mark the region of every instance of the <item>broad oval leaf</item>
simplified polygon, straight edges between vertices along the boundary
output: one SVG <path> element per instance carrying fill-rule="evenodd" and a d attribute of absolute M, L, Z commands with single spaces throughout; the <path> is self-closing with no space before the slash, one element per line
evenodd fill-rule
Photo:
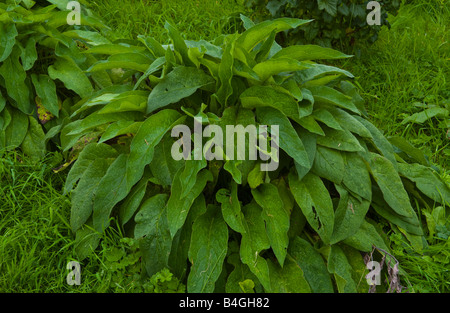
<path fill-rule="evenodd" d="M 322 181 L 317 175 L 310 173 L 306 174 L 300 181 L 294 170 L 289 173 L 289 186 L 296 201 L 306 218 L 308 222 L 314 230 L 318 232 L 322 240 L 326 243 L 330 243 L 334 225 L 334 213 L 333 204 L 328 190 Z"/>
<path fill-rule="evenodd" d="M 258 188 L 250 190 L 255 200 L 263 209 L 263 217 L 266 223 L 267 234 L 269 238 L 269 242 L 280 265 L 283 266 L 286 255 L 289 242 L 288 234 L 290 222 L 288 212 L 285 211 L 283 202 L 278 192 L 277 187 L 269 183 L 263 183 Z"/>
<path fill-rule="evenodd" d="M 209 293 L 214 291 L 215 283 L 220 275 L 228 248 L 228 227 L 223 219 L 218 206 L 210 205 L 207 209 L 206 213 L 196 219 L 192 227 L 191 243 L 189 250 L 189 259 L 192 264 L 191 269 L 187 281 L 187 291 L 191 293 Z"/>
<path fill-rule="evenodd" d="M 212 77 L 204 73 L 204 71 L 197 68 L 180 66 L 175 68 L 157 84 L 148 97 L 147 109 L 147 113 L 150 113 L 158 109 L 173 103 L 175 103 L 191 95 L 200 88 L 215 82 Z"/>

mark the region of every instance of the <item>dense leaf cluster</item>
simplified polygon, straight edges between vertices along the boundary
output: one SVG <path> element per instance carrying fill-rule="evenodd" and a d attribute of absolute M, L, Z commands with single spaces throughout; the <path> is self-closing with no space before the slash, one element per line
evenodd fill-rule
<path fill-rule="evenodd" d="M 370 10 L 367 10 L 367 0 L 254 0 L 246 0 L 245 4 L 254 11 L 253 18 L 262 20 L 283 17 L 291 17 L 307 19 L 313 19 L 313 22 L 293 30 L 288 31 L 285 37 L 286 44 L 299 44 L 312 43 L 329 47 L 337 47 L 343 49 L 356 43 L 369 44 L 376 41 L 382 26 L 386 26 L 390 27 L 388 20 L 388 13 L 395 15 L 400 5 L 400 0 L 394 0 L 378 1 L 381 6 L 381 25 L 367 25 L 367 16 Z"/>
<path fill-rule="evenodd" d="M 34 1 L 9 1 L 0 2 L 0 149 L 12 149 L 20 147 L 24 152 L 34 158 L 44 157 L 47 143 L 56 135 L 68 114 L 69 108 L 72 104 L 72 99 L 88 96 L 94 89 L 92 82 L 100 78 L 100 74 L 88 75 L 84 72 L 94 60 L 87 55 L 82 54 L 80 37 L 97 33 L 90 31 L 94 28 L 102 28 L 106 26 L 85 13 L 82 21 L 84 25 L 75 29 L 67 26 L 67 13 L 65 5 L 60 1 L 51 1 L 57 4 L 50 5 L 45 1 L 45 6 L 37 6 Z M 104 85 L 93 84 L 99 88 Z"/>
<path fill-rule="evenodd" d="M 56 44 L 52 52 L 56 62 L 48 68 L 50 78 L 59 79 L 66 89 L 75 91 L 79 95 L 67 99 L 67 117 L 48 131 L 47 136 L 53 138 L 72 164 L 65 183 L 65 191 L 72 195 L 71 226 L 76 236 L 76 250 L 81 260 L 99 245 L 100 237 L 114 217 L 118 219 L 126 235 L 136 240 L 148 275 L 153 275 L 167 268 L 185 284 L 188 292 L 247 291 L 250 287 L 259 292 L 353 292 L 367 290 L 366 282 L 359 282 L 365 267 L 361 252 L 371 252 L 374 246 L 389 252 L 379 221 L 383 221 L 394 231 L 404 235 L 415 249 L 421 250 L 425 244 L 422 223 L 411 203 L 431 207 L 436 203 L 447 205 L 450 201 L 450 190 L 421 153 L 399 138 L 388 139 L 367 120 L 362 99 L 351 81 L 353 75 L 345 70 L 315 62 L 321 60 L 347 58 L 345 53 L 315 45 L 294 45 L 283 49 L 275 40 L 277 33 L 307 25 L 311 21 L 292 18 L 281 18 L 256 24 L 242 15 L 246 32 L 218 37 L 214 42 L 184 40 L 176 28 L 167 23 L 166 28 L 172 44 L 164 46 L 150 37 L 140 36 L 135 40 L 110 41 L 95 31 L 69 30 L 48 40 Z M 171 129 L 182 123 L 193 129 L 195 120 L 201 120 L 204 125 L 216 125 L 223 129 L 228 125 L 279 125 L 279 165 L 277 171 L 261 172 L 261 160 L 201 159 L 175 160 L 170 152 L 177 138 L 171 137 Z M 5 82 L 6 106 L 18 106 Z M 72 38 L 63 44 L 67 32 L 83 44 L 81 48 L 73 46 Z M 246 151 L 250 150 L 252 142 L 245 140 Z M 9 36 L 1 33 L 3 45 Z M 52 18 L 51 14 L 41 18 L 46 21 Z"/>

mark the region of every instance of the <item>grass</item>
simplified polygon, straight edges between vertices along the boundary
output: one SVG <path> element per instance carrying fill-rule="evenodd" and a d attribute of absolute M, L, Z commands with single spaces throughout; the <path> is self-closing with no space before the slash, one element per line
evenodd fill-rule
<path fill-rule="evenodd" d="M 71 256 L 69 252 L 72 245 L 67 213 L 70 207 L 69 199 L 61 195 L 58 189 L 63 181 L 63 177 L 51 174 L 51 165 L 56 159 L 50 157 L 37 164 L 32 164 L 20 155 L 13 153 L 1 156 L 0 166 L 0 220 L 0 291 L 30 292 L 57 291 L 61 286 L 65 267 Z"/>
<path fill-rule="evenodd" d="M 78 260 L 76 248 L 77 242 L 70 228 L 70 197 L 63 194 L 64 174 L 53 174 L 52 169 L 61 163 L 62 157 L 58 154 L 50 154 L 40 162 L 34 163 L 22 155 L 15 152 L 0 154 L 0 293 L 43 293 L 128 292 L 183 291 L 184 286 L 167 271 L 161 271 L 150 278 L 142 276 L 143 271 L 137 242 L 130 238 L 125 238 L 116 223 L 101 235 L 101 246 L 87 258 L 80 262 L 81 272 L 81 285 L 68 285 L 67 280 L 70 270 L 66 269 L 69 262 Z"/>
<path fill-rule="evenodd" d="M 408 5 L 404 5 L 397 16 L 390 17 L 391 29 L 384 28 L 380 34 L 377 42 L 363 50 L 360 58 L 354 58 L 339 64 L 356 76 L 365 96 L 371 120 L 389 136 L 402 136 L 426 153 L 433 162 L 448 170 L 449 166 L 450 147 L 448 130 L 450 126 L 447 119 L 431 118 L 420 124 L 402 123 L 405 118 L 432 106 L 447 108 L 449 111 L 450 87 L 449 83 L 450 71 L 449 57 L 450 53 L 449 29 L 450 25 L 450 9 L 448 5 L 439 5 L 439 1 L 413 1 Z"/>
<path fill-rule="evenodd" d="M 431 117 L 422 123 L 401 123 L 405 118 L 428 108 L 437 107 L 450 109 L 450 87 L 449 83 L 450 73 L 449 57 L 450 53 L 450 8 L 447 0 L 439 1 L 414 0 L 402 6 L 398 15 L 389 19 L 392 26 L 390 30 L 384 28 L 379 35 L 379 39 L 374 45 L 368 46 L 363 50 L 360 58 L 352 58 L 336 64 L 353 73 L 367 102 L 367 108 L 371 121 L 388 136 L 402 136 L 425 153 L 428 157 L 441 171 L 441 176 L 450 183 L 450 143 L 449 138 L 450 121 L 449 116 L 442 118 Z M 442 234 L 438 237 L 430 228 L 434 225 L 428 220 L 424 225 L 428 234 L 427 240 L 428 246 L 422 253 L 415 253 L 405 240 L 402 235 L 392 232 L 389 237 L 393 252 L 407 274 L 410 292 L 450 292 L 450 240 L 448 236 L 450 229 L 449 208 L 443 208 L 447 213 L 447 221 L 441 223 Z M 417 208 L 420 214 L 429 216 L 433 213 L 423 208 Z"/>
<path fill-rule="evenodd" d="M 242 11 L 243 7 L 234 0 L 198 0 L 190 1 L 168 0 L 161 1 L 157 0 L 130 0 L 126 1 L 118 0 L 95 0 L 89 2 L 89 6 L 93 10 L 114 30 L 114 34 L 119 38 L 130 38 L 134 39 L 139 35 L 148 35 L 165 44 L 168 40 L 164 26 L 166 21 L 175 26 L 182 31 L 185 36 L 191 40 L 201 40 L 199 39 L 212 40 L 224 33 L 234 32 L 234 25 L 229 17 L 238 12 Z"/>

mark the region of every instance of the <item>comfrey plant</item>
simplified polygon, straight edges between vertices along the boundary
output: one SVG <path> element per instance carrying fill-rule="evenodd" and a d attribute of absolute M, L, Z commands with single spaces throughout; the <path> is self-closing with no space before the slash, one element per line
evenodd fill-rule
<path fill-rule="evenodd" d="M 404 234 L 415 249 L 420 250 L 424 244 L 421 222 L 411 203 L 422 207 L 450 203 L 450 190 L 422 156 L 418 159 L 404 147 L 396 147 L 365 118 L 364 102 L 351 82 L 352 73 L 315 61 L 350 57 L 338 51 L 314 45 L 298 45 L 282 48 L 275 42 L 276 33 L 308 24 L 309 20 L 282 18 L 257 24 L 242 16 L 247 30 L 241 34 L 224 35 L 211 42 L 185 40 L 171 24 L 165 24 L 172 43 L 166 47 L 148 37 L 140 37 L 135 41 L 91 44 L 83 53 L 99 60 L 88 69 L 88 73 L 105 71 L 114 83 L 93 93 L 73 106 L 69 122 L 61 129 L 60 142 L 72 165 L 65 184 L 66 191 L 72 193 L 71 226 L 77 237 L 77 249 L 82 259 L 98 244 L 100 235 L 108 226 L 112 217 L 119 219 L 126 235 L 138 240 L 148 276 L 167 268 L 185 283 L 189 292 L 240 291 L 243 285 L 265 292 L 351 292 L 367 290 L 368 285 L 358 283 L 365 265 L 360 252 L 371 252 L 374 246 L 389 252 L 380 221 L 393 231 Z M 277 167 L 266 171 L 260 166 L 270 159 Z M 202 137 L 210 139 L 203 144 Z"/>

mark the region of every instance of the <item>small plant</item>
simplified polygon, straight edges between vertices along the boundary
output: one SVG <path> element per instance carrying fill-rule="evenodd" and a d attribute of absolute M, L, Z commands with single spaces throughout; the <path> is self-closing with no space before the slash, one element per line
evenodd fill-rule
<path fill-rule="evenodd" d="M 128 236 L 138 241 L 143 263 L 149 277 L 167 268 L 185 284 L 188 292 L 234 291 L 299 292 L 353 292 L 367 290 L 369 286 L 360 283 L 365 266 L 360 252 L 370 252 L 374 246 L 389 252 L 384 233 L 376 223 L 383 220 L 388 227 L 405 237 L 415 250 L 421 251 L 425 244 L 421 221 L 410 203 L 414 201 L 425 207 L 450 203 L 450 190 L 426 161 L 419 163 L 403 157 L 405 155 L 422 160 L 423 156 L 392 144 L 365 117 L 364 102 L 351 82 L 353 75 L 345 70 L 314 62 L 318 60 L 348 58 L 345 53 L 315 45 L 299 45 L 283 48 L 275 42 L 276 33 L 309 24 L 309 20 L 282 18 L 257 24 L 242 15 L 246 32 L 223 36 L 213 42 L 184 40 L 175 27 L 168 23 L 165 27 L 172 41 L 171 45 L 163 46 L 150 37 L 140 36 L 137 41 L 88 47 L 85 53 L 99 58 L 87 71 L 113 70 L 119 74 L 114 85 L 92 94 L 75 104 L 70 114 L 71 120 L 61 131 L 60 137 L 63 150 L 81 150 L 69 172 L 65 186 L 66 192 L 72 192 L 71 228 L 76 234 L 81 259 L 99 244 L 100 236 L 109 226 L 111 218 L 117 218 Z M 276 171 L 261 172 L 261 160 L 200 159 L 174 160 L 171 151 L 177 139 L 170 135 L 174 126 L 183 124 L 193 129 L 195 119 L 206 125 L 217 125 L 225 131 L 226 125 L 279 125 L 279 165 Z M 274 134 L 268 132 L 266 141 L 274 141 Z M 250 141 L 245 140 L 246 151 L 253 147 Z M 258 149 L 270 154 L 266 147 L 258 145 Z M 78 148 L 81 139 L 88 143 Z"/>

